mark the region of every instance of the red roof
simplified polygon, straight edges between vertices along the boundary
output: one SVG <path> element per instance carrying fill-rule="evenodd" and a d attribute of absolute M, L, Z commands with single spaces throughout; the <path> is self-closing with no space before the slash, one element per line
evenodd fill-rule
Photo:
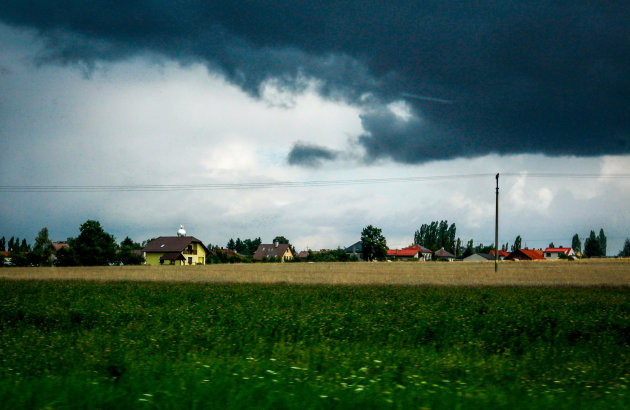
<path fill-rule="evenodd" d="M 560 253 L 569 254 L 572 249 L 573 248 L 546 248 L 544 252 L 553 252 Z"/>
<path fill-rule="evenodd" d="M 544 260 L 543 251 L 536 249 L 519 249 L 510 253 L 506 259 L 512 260 L 516 259 L 523 260 Z"/>
<path fill-rule="evenodd" d="M 388 256 L 393 256 L 410 257 L 414 257 L 419 252 L 418 250 L 410 249 L 406 248 L 408 249 L 400 249 L 402 250 L 394 249 L 389 249 L 387 253 Z"/>
<path fill-rule="evenodd" d="M 432 251 L 419 245 L 415 244 L 412 245 L 408 247 L 402 249 L 407 250 L 412 250 L 419 251 L 423 253 L 431 253 Z"/>
<path fill-rule="evenodd" d="M 501 249 L 500 251 L 499 249 L 498 255 L 502 257 L 506 257 L 510 254 L 506 251 Z M 493 255 L 493 257 L 495 253 L 494 250 L 490 250 L 490 255 Z"/>

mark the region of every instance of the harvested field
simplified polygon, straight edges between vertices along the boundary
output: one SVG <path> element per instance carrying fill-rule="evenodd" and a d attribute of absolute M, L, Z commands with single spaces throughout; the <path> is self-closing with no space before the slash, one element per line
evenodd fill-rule
<path fill-rule="evenodd" d="M 566 261 L 500 262 L 498 272 L 494 273 L 494 262 L 466 263 L 462 262 L 444 263 L 399 262 L 391 263 L 299 263 L 277 264 L 234 264 L 195 266 L 139 266 L 105 267 L 39 268 L 20 268 L 0 269 L 0 278 L 15 279 L 89 280 L 104 281 L 156 281 L 260 283 L 374 285 L 433 285 L 468 286 L 630 286 L 630 259 L 597 259 L 599 260 Z"/>

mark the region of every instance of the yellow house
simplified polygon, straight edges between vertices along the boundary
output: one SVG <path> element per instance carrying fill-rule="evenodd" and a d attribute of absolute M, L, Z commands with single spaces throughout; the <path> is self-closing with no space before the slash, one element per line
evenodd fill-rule
<path fill-rule="evenodd" d="M 294 257 L 293 253 L 289 244 L 281 244 L 277 243 L 271 244 L 260 244 L 258 248 L 254 254 L 253 259 L 261 261 L 276 258 L 281 262 L 292 260 Z"/>
<path fill-rule="evenodd" d="M 209 252 L 208 250 L 200 240 L 191 236 L 174 236 L 169 237 L 160 237 L 155 239 L 148 243 L 146 247 L 141 249 L 147 265 L 203 265 L 206 261 L 206 256 Z"/>

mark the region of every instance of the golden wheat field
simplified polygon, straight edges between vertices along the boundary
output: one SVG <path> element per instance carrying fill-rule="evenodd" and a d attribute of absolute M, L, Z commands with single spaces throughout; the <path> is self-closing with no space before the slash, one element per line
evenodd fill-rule
<path fill-rule="evenodd" d="M 494 262 L 466 263 L 462 262 L 442 263 L 403 262 L 347 263 L 298 263 L 276 264 L 225 264 L 198 266 L 135 266 L 46 268 L 42 267 L 0 269 L 0 278 L 20 280 L 31 279 L 121 281 L 163 281 L 312 284 L 385 285 L 436 285 L 471 286 L 630 286 L 630 259 L 601 259 L 574 261 L 500 262 L 498 273 L 494 272 Z"/>

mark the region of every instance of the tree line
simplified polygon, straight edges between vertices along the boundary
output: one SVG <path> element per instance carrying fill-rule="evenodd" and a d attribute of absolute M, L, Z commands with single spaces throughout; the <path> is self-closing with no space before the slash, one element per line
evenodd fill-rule
<path fill-rule="evenodd" d="M 80 226 L 80 234 L 75 238 L 68 238 L 67 245 L 55 251 L 53 244 L 49 237 L 48 229 L 44 227 L 39 232 L 32 247 L 28 246 L 21 246 L 17 251 L 14 244 L 13 250 L 9 250 L 12 266 L 92 266 L 122 264 L 129 265 L 138 265 L 144 262 L 144 258 L 133 251 L 141 249 L 141 245 L 127 237 L 117 245 L 114 236 L 105 232 L 98 221 L 88 220 Z M 4 265 L 4 254 L 2 256 L 2 265 Z M 1 238 L 0 245 L 4 243 Z"/>

